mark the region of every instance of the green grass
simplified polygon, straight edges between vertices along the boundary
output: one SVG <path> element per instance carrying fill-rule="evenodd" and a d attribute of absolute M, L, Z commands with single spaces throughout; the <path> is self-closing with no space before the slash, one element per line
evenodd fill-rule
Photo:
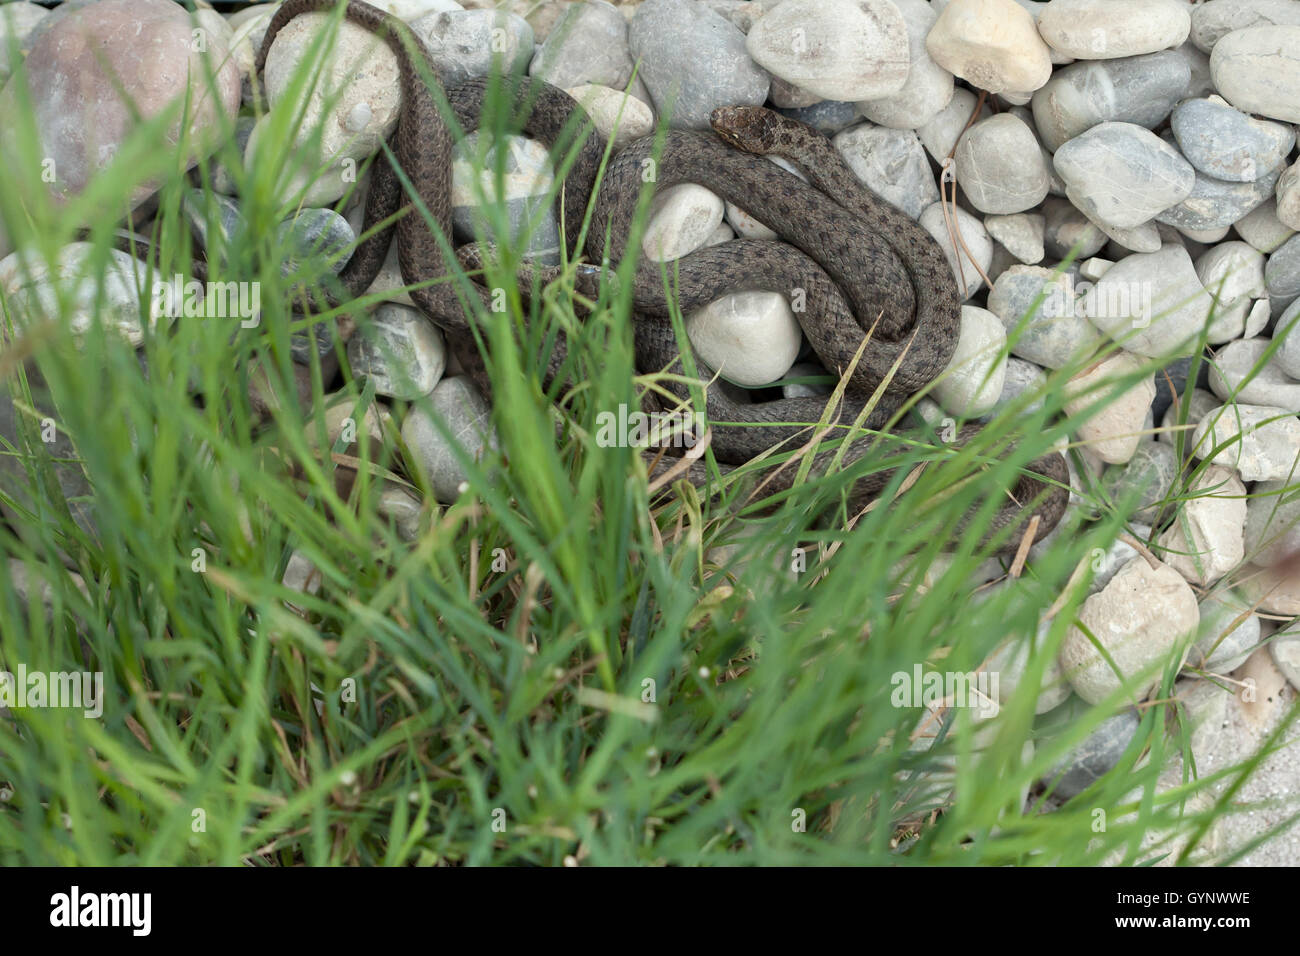
<path fill-rule="evenodd" d="M 0 575 L 0 658 L 9 669 L 104 672 L 106 701 L 100 720 L 53 709 L 17 709 L 0 721 L 0 862 L 43 864 L 444 864 L 1086 864 L 1190 857 L 1210 825 L 1233 806 L 1204 798 L 1209 779 L 1160 790 L 1155 782 L 1168 757 L 1188 747 L 1169 671 L 1117 770 L 1054 813 L 1040 797 L 1039 777 L 1115 708 L 1103 705 L 1052 734 L 1020 692 L 976 736 L 955 708 L 928 749 L 910 740 L 924 711 L 891 705 L 892 675 L 915 667 L 971 672 L 1004 640 L 1031 640 L 1046 609 L 1057 611 L 1024 685 L 1035 685 L 1085 596 L 1091 556 L 1125 528 L 1128 504 L 1082 490 L 1100 519 L 1061 536 L 1020 575 L 972 601 L 971 574 L 989 552 L 955 530 L 972 507 L 978 531 L 1018 468 L 1064 438 L 1062 382 L 1082 365 L 1051 374 L 1039 412 L 1019 400 L 962 451 L 890 439 L 847 471 L 808 476 L 766 516 L 753 513 L 751 468 L 717 481 L 711 498 L 680 482 L 650 493 L 638 451 L 597 444 L 597 416 L 661 384 L 633 368 L 629 307 L 612 286 L 581 315 L 569 270 L 537 296 L 523 296 L 506 268 L 492 268 L 488 281 L 507 290 L 508 313 L 482 315 L 492 359 L 498 449 L 482 462 L 465 461 L 470 490 L 447 508 L 427 507 L 417 540 L 406 543 L 376 507 L 387 479 L 422 485 L 396 440 L 388 449 L 330 447 L 320 409 L 328 367 L 310 366 L 311 404 L 297 400 L 289 335 L 336 316 L 296 317 L 288 308 L 294 282 L 321 280 L 319 260 L 284 279 L 273 229 L 295 206 L 275 199 L 277 177 L 291 174 L 296 117 L 285 111 L 266 128 L 258 168 L 238 175 L 245 222 L 213 280 L 260 281 L 264 321 L 252 330 L 222 319 L 168 321 L 147 332 L 140 355 L 98 324 L 74 346 L 67 303 L 40 321 L 0 300 L 7 335 L 0 370 L 22 427 L 0 450 L 15 474 L 5 486 L 0 558 L 19 561 L 36 588 Z M 42 201 L 38 142 L 29 117 L 17 131 L 0 210 L 7 232 L 48 258 L 88 223 L 100 266 L 132 184 L 162 180 L 152 237 L 169 276 L 193 251 L 179 209 L 189 188 L 211 199 L 207 174 L 186 175 L 173 150 L 158 147 L 163 121 L 147 122 L 87 193 L 61 210 Z M 841 492 L 860 474 L 902 464 L 880 504 L 861 516 L 844 510 Z M 556 334 L 567 334 L 574 386 L 543 389 L 536 357 Z M 320 569 L 320 593 L 306 596 L 279 583 L 294 550 Z M 249 400 L 254 377 L 277 397 L 269 414 Z M 47 414 L 76 452 L 40 440 Z M 375 397 L 361 381 L 346 389 L 364 407 Z M 60 487 L 59 473 L 84 479 L 89 491 Z M 1259 761 L 1252 757 L 1226 777 L 1240 781 Z M 340 462 L 355 464 L 355 481 L 339 483 Z M 1189 488 L 1192 468 L 1170 494 L 1171 504 Z M 217 154 L 235 172 L 239 157 L 227 146 Z M 930 462 L 904 492 L 903 477 Z"/>

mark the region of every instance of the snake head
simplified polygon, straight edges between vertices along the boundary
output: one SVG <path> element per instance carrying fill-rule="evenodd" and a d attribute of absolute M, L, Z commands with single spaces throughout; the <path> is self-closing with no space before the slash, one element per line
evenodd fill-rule
<path fill-rule="evenodd" d="M 775 140 L 779 115 L 763 107 L 755 106 L 732 106 L 718 108 L 712 111 L 710 118 L 711 126 L 718 136 L 730 145 L 747 152 L 762 154 L 769 152 Z"/>

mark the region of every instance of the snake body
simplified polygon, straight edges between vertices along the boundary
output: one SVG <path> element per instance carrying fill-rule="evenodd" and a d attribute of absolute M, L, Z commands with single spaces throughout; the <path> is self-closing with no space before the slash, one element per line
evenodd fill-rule
<path fill-rule="evenodd" d="M 760 107 L 730 108 L 714 112 L 714 134 L 670 131 L 660 150 L 652 137 L 630 144 L 615 156 L 596 192 L 596 180 L 605 145 L 580 106 L 562 90 L 528 79 L 512 86 L 521 131 L 551 147 L 571 145 L 574 159 L 563 181 L 562 199 L 568 249 L 575 253 L 585 209 L 595 192 L 595 207 L 586 252 L 593 263 L 625 257 L 648 160 L 656 190 L 687 181 L 705 186 L 772 228 L 783 242 L 738 240 L 693 252 L 676 263 L 678 304 L 685 311 L 742 288 L 803 293 L 809 310 L 800 320 L 810 341 L 830 371 L 847 372 L 868 328 L 873 338 L 850 374 L 840 420 L 854 421 L 879 385 L 883 387 L 864 423 L 870 430 L 883 428 L 904 399 L 933 380 L 949 364 L 959 333 L 960 303 L 951 269 L 938 245 L 915 222 L 864 188 L 826 138 L 810 128 Z M 394 227 L 401 269 L 414 303 L 445 331 L 457 354 L 472 363 L 466 344 L 475 310 L 466 295 L 487 300 L 487 290 L 467 282 L 450 244 L 452 131 L 437 107 L 436 76 L 429 53 L 405 23 L 364 3 L 349 0 L 343 16 L 383 37 L 398 59 L 403 103 L 391 150 L 409 183 L 417 211 L 407 210 Z M 706 401 L 717 459 L 739 466 L 780 442 L 809 436 L 808 425 L 822 419 L 827 398 L 795 398 L 743 405 L 710 387 Z M 635 271 L 636 363 L 642 372 L 683 371 L 679 344 L 671 328 L 659 268 L 643 263 Z M 1009 492 L 1015 503 L 1000 508 L 990 531 L 1029 519 L 1028 502 L 1036 502 L 1040 538 L 1056 524 L 1065 509 L 1068 474 L 1059 453 L 1037 459 Z M 340 275 L 341 298 L 359 295 L 377 275 L 394 234 L 390 227 L 362 241 Z M 382 153 L 374 164 L 365 213 L 366 232 L 403 208 L 402 181 Z M 480 80 L 442 91 L 458 124 L 466 132 L 476 128 L 489 84 Z M 335 0 L 287 0 L 273 16 L 257 57 L 258 72 L 279 29 L 299 14 L 333 10 Z M 886 487 L 890 469 L 857 479 L 848 504 L 863 505 Z M 871 450 L 873 438 L 858 438 L 843 453 L 843 463 L 850 464 Z M 768 491 L 788 489 L 796 469 L 784 468 L 769 480 Z M 800 166 L 809 184 L 762 156 L 782 156 Z M 713 372 L 696 354 L 697 376 L 707 380 Z M 834 451 L 822 451 L 813 467 L 829 466 Z M 586 270 L 586 282 L 601 282 L 600 269 Z M 968 426 L 956 438 L 959 445 L 975 432 Z"/>

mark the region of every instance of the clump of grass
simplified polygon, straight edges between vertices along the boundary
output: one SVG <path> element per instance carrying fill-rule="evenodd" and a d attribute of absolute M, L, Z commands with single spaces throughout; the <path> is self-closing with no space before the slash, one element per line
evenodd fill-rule
<path fill-rule="evenodd" d="M 1078 864 L 1192 855 L 1228 801 L 1196 802 L 1212 780 L 1156 787 L 1167 757 L 1188 747 L 1170 668 L 1117 770 L 1053 813 L 1038 780 L 1115 708 L 1101 707 L 1049 737 L 1034 716 L 1035 693 L 1018 693 L 976 733 L 962 707 L 938 715 L 892 702 L 896 674 L 977 671 L 999 643 L 1033 638 L 1049 608 L 1051 625 L 1022 685 L 1036 687 L 1085 594 L 1087 560 L 1126 527 L 1125 503 L 1094 500 L 1102 519 L 1058 538 L 1015 576 L 973 600 L 973 573 L 991 554 L 979 535 L 1020 468 L 1067 438 L 1061 385 L 1078 367 L 1054 373 L 1042 394 L 1012 402 L 962 451 L 888 441 L 852 467 L 808 479 L 763 516 L 753 516 L 746 470 L 716 477 L 708 495 L 679 480 L 651 489 L 638 449 L 597 443 L 598 416 L 658 386 L 634 367 L 625 282 L 581 302 L 568 263 L 540 294 L 524 295 L 511 274 L 519 249 L 509 242 L 489 281 L 506 290 L 507 313 L 480 315 L 491 357 L 496 445 L 482 461 L 464 460 L 469 490 L 446 508 L 427 507 L 417 539 L 408 543 L 377 506 L 387 480 L 419 481 L 402 446 L 330 445 L 320 412 L 343 349 L 294 373 L 289 336 L 350 313 L 364 326 L 367 299 L 305 318 L 291 311 L 293 283 L 320 281 L 321 261 L 285 278 L 273 227 L 294 211 L 274 187 L 289 166 L 296 117 L 286 113 L 266 125 L 259 166 L 245 173 L 229 145 L 218 154 L 239 181 L 246 232 L 231 239 L 214 278 L 261 282 L 264 321 L 247 330 L 219 320 L 176 320 L 148 329 L 139 353 L 98 325 L 74 346 L 69 302 L 35 324 L 0 297 L 6 336 L 0 366 L 18 426 L 4 441 L 6 525 L 0 526 L 0 660 L 39 671 L 103 671 L 105 698 L 99 720 L 53 709 L 17 708 L 0 720 L 0 859 L 7 863 L 174 864 Z M 189 174 L 156 148 L 161 124 L 145 123 L 85 197 L 60 210 L 42 203 L 36 132 L 26 116 L 14 135 L 23 156 L 0 206 L 9 235 L 50 257 L 86 223 L 103 269 L 123 198 L 145 177 L 163 181 L 148 231 L 161 275 L 182 269 L 194 250 L 180 210 L 186 200 L 214 215 L 209 174 Z M 848 514 L 842 493 L 858 475 L 898 467 L 878 507 Z M 566 381 L 545 387 L 535 358 L 563 334 L 570 357 Z M 304 594 L 281 583 L 295 551 L 318 569 L 319 590 Z M 62 459 L 40 438 L 45 417 L 69 443 Z M 341 386 L 361 411 L 377 399 L 362 382 Z M 505 103 L 490 101 L 485 128 L 504 129 Z M 485 217 L 502 227 L 507 211 L 487 195 Z M 780 452 L 797 468 L 815 447 Z M 1238 781 L 1259 762 L 1255 756 L 1231 772 Z M 312 56 L 295 83 L 312 82 Z"/>

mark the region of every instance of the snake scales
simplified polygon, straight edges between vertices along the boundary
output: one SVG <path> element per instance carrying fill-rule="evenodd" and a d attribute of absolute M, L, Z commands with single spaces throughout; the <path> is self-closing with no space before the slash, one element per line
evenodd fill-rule
<path fill-rule="evenodd" d="M 951 268 L 939 247 L 919 225 L 863 187 L 827 139 L 804 125 L 761 108 L 739 107 L 714 111 L 714 134 L 670 131 L 658 152 L 652 136 L 630 144 L 615 156 L 595 190 L 605 145 L 578 104 L 567 93 L 538 81 L 523 81 L 513 88 L 521 131 L 552 148 L 570 146 L 573 159 L 560 191 L 568 248 L 575 253 L 587 204 L 595 192 L 595 211 L 586 251 L 593 262 L 619 261 L 626 253 L 647 159 L 656 162 L 655 188 L 695 182 L 742 207 L 784 241 L 736 240 L 691 253 L 677 262 L 679 308 L 688 311 L 736 290 L 803 291 L 808 307 L 800 322 L 829 371 L 852 370 L 837 420 L 852 423 L 880 384 L 886 383 L 863 424 L 881 430 L 906 398 L 945 370 L 959 333 L 960 305 Z M 343 16 L 383 37 L 398 59 L 403 110 L 391 142 L 393 155 L 444 241 L 410 208 L 394 225 L 363 239 L 340 274 L 341 295 L 328 296 L 335 303 L 361 294 L 378 274 L 395 230 L 400 267 L 414 303 L 448 334 L 449 342 L 470 368 L 476 367 L 466 294 L 488 298 L 487 289 L 456 279 L 475 251 L 457 260 L 451 249 L 451 130 L 438 110 L 438 99 L 424 77 L 437 78 L 429 54 L 405 23 L 366 4 L 350 0 Z M 828 398 L 810 396 L 743 405 L 713 386 L 706 393 L 708 419 L 713 423 L 712 449 L 719 461 L 739 466 L 782 441 L 797 448 L 823 416 Z M 683 370 L 658 267 L 647 262 L 637 266 L 633 291 L 637 367 L 644 372 Z M 1062 456 L 1053 452 L 1032 462 L 996 513 L 989 533 L 1030 519 L 1030 505 L 1039 517 L 1039 539 L 1058 523 L 1067 501 L 1068 475 Z M 382 152 L 373 165 L 365 213 L 366 233 L 405 205 L 401 181 Z M 442 91 L 463 131 L 475 130 L 488 88 L 481 79 Z M 274 14 L 256 59 L 259 74 L 273 40 L 283 25 L 303 13 L 333 10 L 336 0 L 288 0 Z M 863 506 L 888 485 L 891 469 L 858 478 L 848 496 L 851 509 Z M 797 469 L 788 466 L 770 475 L 766 489 L 774 494 L 792 485 Z M 843 453 L 842 465 L 850 465 L 871 449 L 874 438 L 856 438 Z M 764 158 L 779 155 L 800 166 L 809 184 Z M 819 452 L 813 469 L 830 466 L 835 450 Z M 855 368 L 852 361 L 869 327 L 872 338 Z M 714 372 L 695 355 L 697 377 L 709 380 Z M 592 286 L 601 281 L 599 268 L 579 273 Z M 952 444 L 968 442 L 975 429 L 966 425 Z M 678 384 L 679 397 L 689 400 L 689 390 Z"/>

